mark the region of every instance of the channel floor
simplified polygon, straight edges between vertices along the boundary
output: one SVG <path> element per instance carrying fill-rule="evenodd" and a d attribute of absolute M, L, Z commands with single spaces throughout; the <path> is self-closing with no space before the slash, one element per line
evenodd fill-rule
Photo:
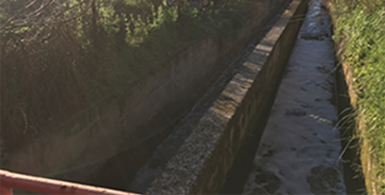
<path fill-rule="evenodd" d="M 340 156 L 342 150 L 340 140 L 340 131 L 334 127 L 338 120 L 338 115 L 335 100 L 335 79 L 334 74 L 335 64 L 328 11 L 321 6 L 321 0 L 311 0 L 308 11 L 303 23 L 281 84 L 256 155 L 254 159 L 253 166 L 243 190 L 243 194 L 346 194 L 346 188 L 344 184 L 343 169 Z"/>

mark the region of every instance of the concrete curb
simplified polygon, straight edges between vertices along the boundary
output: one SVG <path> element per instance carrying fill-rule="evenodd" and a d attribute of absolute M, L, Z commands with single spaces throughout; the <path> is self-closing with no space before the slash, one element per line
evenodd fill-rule
<path fill-rule="evenodd" d="M 167 164 L 161 176 L 152 183 L 146 194 L 200 194 L 219 193 L 225 182 L 227 174 L 232 165 L 241 145 L 251 133 L 258 134 L 261 138 L 262 132 L 253 132 L 253 127 L 263 119 L 266 105 L 271 105 L 278 87 L 301 25 L 303 17 L 307 9 L 307 0 L 294 0 L 284 12 L 279 20 L 257 46 L 242 66 L 239 71 L 227 85 L 210 108 L 205 113 L 192 133 L 185 141 L 177 153 Z"/>

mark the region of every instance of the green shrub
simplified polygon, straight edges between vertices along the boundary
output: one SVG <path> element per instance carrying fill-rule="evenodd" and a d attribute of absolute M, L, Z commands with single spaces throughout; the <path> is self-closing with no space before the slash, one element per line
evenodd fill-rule
<path fill-rule="evenodd" d="M 1 95 L 1 142 L 6 149 L 9 142 L 15 145 L 24 139 L 28 138 L 44 129 L 47 122 L 60 118 L 66 118 L 74 116 L 93 106 L 110 95 L 118 95 L 127 91 L 140 79 L 144 78 L 150 73 L 162 68 L 161 63 L 179 51 L 198 41 L 209 33 L 221 30 L 226 34 L 231 27 L 233 31 L 242 25 L 243 20 L 241 16 L 246 0 L 235 0 L 213 1 L 208 5 L 191 6 L 187 3 L 181 3 L 169 6 L 165 0 L 39 0 L 14 0 L 0 2 L 0 17 Z"/>

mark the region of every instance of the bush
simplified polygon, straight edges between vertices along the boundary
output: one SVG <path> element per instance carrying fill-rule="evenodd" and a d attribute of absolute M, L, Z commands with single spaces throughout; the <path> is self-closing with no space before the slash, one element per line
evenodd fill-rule
<path fill-rule="evenodd" d="M 83 111 L 111 95 L 118 95 L 130 89 L 138 79 L 142 79 L 152 72 L 163 67 L 158 63 L 164 61 L 180 50 L 194 43 L 207 34 L 221 29 L 226 33 L 229 27 L 236 29 L 242 25 L 243 18 L 240 14 L 247 0 L 201 1 L 197 3 L 193 0 L 188 1 L 176 0 L 174 4 L 169 0 L 29 0 L 0 1 L 0 19 L 1 93 L 1 142 L 5 149 L 9 149 L 26 139 L 44 131 L 46 124 L 57 119 L 67 118 Z"/>

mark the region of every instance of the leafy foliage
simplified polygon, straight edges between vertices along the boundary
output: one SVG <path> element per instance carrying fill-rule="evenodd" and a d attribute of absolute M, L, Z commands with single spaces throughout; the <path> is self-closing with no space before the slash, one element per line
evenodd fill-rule
<path fill-rule="evenodd" d="M 139 80 L 164 67 L 164 62 L 179 51 L 198 41 L 209 33 L 218 32 L 222 36 L 227 36 L 229 31 L 234 31 L 242 25 L 244 20 L 242 14 L 247 3 L 254 0 L 208 0 L 202 1 L 190 0 L 39 0 L 8 0 L 0 2 L 0 33 L 1 79 L 1 141 L 6 149 L 10 142 L 15 145 L 24 139 L 44 131 L 46 124 L 60 118 L 67 118 L 85 110 L 111 95 L 115 96 L 126 92 Z"/>

